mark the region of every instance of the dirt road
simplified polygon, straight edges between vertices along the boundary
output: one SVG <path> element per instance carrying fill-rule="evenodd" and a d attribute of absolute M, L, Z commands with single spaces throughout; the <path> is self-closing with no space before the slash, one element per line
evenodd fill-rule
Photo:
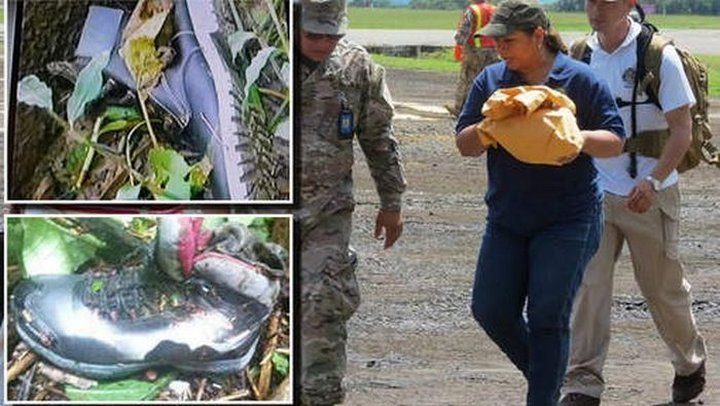
<path fill-rule="evenodd" d="M 349 332 L 348 405 L 392 404 L 523 405 L 526 386 L 522 376 L 477 326 L 469 312 L 469 300 L 475 263 L 486 213 L 482 198 L 486 185 L 484 159 L 461 159 L 455 150 L 452 134 L 453 121 L 438 114 L 426 114 L 400 107 L 399 116 L 416 118 L 396 120 L 396 131 L 404 155 L 409 187 L 405 200 L 405 234 L 395 249 L 385 253 L 371 235 L 377 204 L 377 198 L 363 158 L 358 159 L 355 169 L 357 206 L 353 242 L 360 255 L 359 277 L 363 302 L 357 314 L 351 319 Z M 709 347 L 708 388 L 701 398 L 704 405 L 720 405 L 720 354 L 720 174 L 715 168 L 703 167 L 682 177 L 683 198 L 681 250 L 693 291 L 695 316 Z M 625 252 L 616 271 L 612 339 L 606 373 L 608 385 L 603 405 L 656 405 L 669 403 L 673 372 L 665 348 L 656 331 L 634 281 Z M 439 106 L 452 99 L 453 75 L 389 71 L 388 78 L 395 102 L 417 102 Z M 720 134 L 720 120 L 715 120 L 715 134 Z"/>

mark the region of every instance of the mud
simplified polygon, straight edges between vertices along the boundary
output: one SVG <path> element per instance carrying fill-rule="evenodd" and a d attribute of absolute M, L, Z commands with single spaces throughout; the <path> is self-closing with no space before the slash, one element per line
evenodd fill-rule
<path fill-rule="evenodd" d="M 461 158 L 455 149 L 453 135 L 454 121 L 441 113 L 423 113 L 403 106 L 396 112 L 403 117 L 394 123 L 404 156 L 409 185 L 404 207 L 406 223 L 403 238 L 393 250 L 386 251 L 371 237 L 378 200 L 363 158 L 358 158 L 355 168 L 357 206 L 354 218 L 355 226 L 352 242 L 361 258 L 358 273 L 363 301 L 358 312 L 349 322 L 348 395 L 348 405 L 389 404 L 523 405 L 526 385 L 522 376 L 474 322 L 469 311 L 469 300 L 476 258 L 487 212 L 482 199 L 486 186 L 485 159 Z M 607 384 L 603 405 L 656 405 L 669 403 L 673 372 L 667 351 L 656 330 L 632 275 L 628 255 L 625 251 L 616 269 L 611 344 L 605 371 Z M 693 310 L 709 351 L 707 389 L 700 399 L 704 405 L 720 405 L 720 366 L 713 360 L 720 359 L 720 191 L 717 169 L 705 166 L 682 176 L 683 203 L 680 248 L 688 279 L 693 287 Z M 440 106 L 451 101 L 454 87 L 454 75 L 388 70 L 388 82 L 395 102 L 416 102 Z M 719 106 L 713 106 L 715 134 L 720 134 Z"/>

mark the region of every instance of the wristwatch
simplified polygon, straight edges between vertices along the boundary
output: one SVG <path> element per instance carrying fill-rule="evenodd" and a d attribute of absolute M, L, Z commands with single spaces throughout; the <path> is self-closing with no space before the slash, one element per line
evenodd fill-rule
<path fill-rule="evenodd" d="M 650 175 L 645 177 L 645 181 L 646 180 L 651 183 L 652 187 L 655 192 L 659 192 L 661 190 L 662 182 L 659 180 Z"/>

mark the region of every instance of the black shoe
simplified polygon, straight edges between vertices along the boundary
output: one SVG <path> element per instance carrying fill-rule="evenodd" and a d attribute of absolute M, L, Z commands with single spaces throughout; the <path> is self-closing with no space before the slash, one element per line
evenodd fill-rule
<path fill-rule="evenodd" d="M 688 376 L 681 376 L 676 374 L 672 386 L 672 396 L 673 402 L 680 403 L 687 403 L 701 394 L 704 389 L 706 381 L 705 376 L 706 372 L 705 367 L 705 362 L 703 361 L 700 366 L 695 372 Z"/>
<path fill-rule="evenodd" d="M 600 399 L 587 395 L 580 393 L 571 393 L 564 395 L 559 404 L 562 406 L 596 406 L 600 405 Z"/>
<path fill-rule="evenodd" d="M 261 329 L 271 309 L 248 297 L 197 278 L 191 278 L 184 282 L 174 282 L 154 271 L 128 270 L 88 273 L 82 275 L 42 276 L 20 282 L 10 296 L 10 309 L 15 319 L 18 333 L 31 349 L 55 365 L 80 375 L 102 379 L 122 377 L 151 367 L 173 366 L 179 369 L 212 373 L 228 373 L 242 370 L 253 356 Z"/>

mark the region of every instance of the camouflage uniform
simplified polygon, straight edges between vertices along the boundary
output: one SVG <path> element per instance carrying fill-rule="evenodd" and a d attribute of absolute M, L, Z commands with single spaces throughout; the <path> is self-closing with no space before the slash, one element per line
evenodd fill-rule
<path fill-rule="evenodd" d="M 304 60 L 300 65 L 302 119 L 301 124 L 302 171 L 301 176 L 301 209 L 296 215 L 301 231 L 301 339 L 301 403 L 306 404 L 336 404 L 344 400 L 342 381 L 346 366 L 345 346 L 347 337 L 346 322 L 358 307 L 360 298 L 355 273 L 353 256 L 349 252 L 352 213 L 354 206 L 352 191 L 353 138 L 341 139 L 339 118 L 343 112 L 352 112 L 354 133 L 365 155 L 384 209 L 399 210 L 405 182 L 396 140 L 392 135 L 392 104 L 384 79 L 384 69 L 371 61 L 368 52 L 359 46 L 342 39 L 328 58 L 319 64 Z M 344 9 L 344 0 L 320 1 L 324 3 L 332 3 Z M 303 14 L 308 4 L 303 2 Z"/>
<path fill-rule="evenodd" d="M 469 89 L 475 78 L 484 67 L 500 60 L 495 47 L 479 47 L 470 44 L 470 40 L 481 27 L 483 25 L 476 22 L 477 17 L 469 6 L 465 11 L 462 17 L 455 34 L 455 42 L 463 47 L 462 53 L 461 70 L 457 82 L 457 86 L 455 96 L 454 112 L 457 116 L 461 111 L 467 96 Z"/>

